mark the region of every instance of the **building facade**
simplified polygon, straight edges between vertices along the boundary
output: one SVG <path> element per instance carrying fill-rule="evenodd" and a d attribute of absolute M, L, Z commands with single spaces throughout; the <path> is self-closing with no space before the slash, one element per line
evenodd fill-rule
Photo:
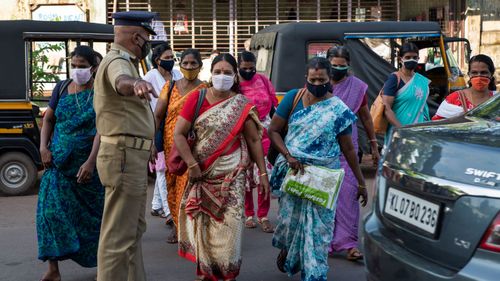
<path fill-rule="evenodd" d="M 167 39 L 176 50 L 182 50 L 186 48 L 199 48 L 205 56 L 213 49 L 234 53 L 244 49 L 245 43 L 253 34 L 270 25 L 296 21 L 322 22 L 333 21 L 385 21 L 389 20 L 436 21 L 440 23 L 444 33 L 449 36 L 466 37 L 471 43 L 473 54 L 484 53 L 492 56 L 497 64 L 500 64 L 500 0 L 340 0 L 336 1 L 326 0 L 113 0 L 1 0 L 0 20 L 23 19 L 56 20 L 80 20 L 101 23 L 112 23 L 111 14 L 117 11 L 142 10 L 158 12 L 159 16 L 156 22 L 162 32 L 162 39 Z M 459 44 L 450 45 L 462 68 L 466 67 L 463 45 Z"/>
<path fill-rule="evenodd" d="M 234 53 L 244 49 L 245 43 L 253 34 L 270 25 L 298 21 L 320 22 L 331 21 L 365 21 L 398 20 L 398 0 L 343 0 L 339 1 L 315 0 L 191 0 L 184 1 L 177 0 L 108 0 L 108 15 L 115 11 L 140 10 L 159 12 L 159 20 L 165 27 L 171 45 L 177 50 L 188 48 L 198 48 L 206 55 L 213 49 Z M 110 17 L 107 22 L 112 22 Z"/>
<path fill-rule="evenodd" d="M 76 20 L 101 23 L 107 22 L 107 9 L 106 0 L 1 0 L 0 20 L 17 20 L 26 19 L 49 20 Z"/>

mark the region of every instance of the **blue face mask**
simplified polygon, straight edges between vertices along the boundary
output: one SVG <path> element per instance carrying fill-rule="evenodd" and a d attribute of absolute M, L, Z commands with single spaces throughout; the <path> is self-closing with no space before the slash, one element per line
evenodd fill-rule
<path fill-rule="evenodd" d="M 323 97 L 331 90 L 331 86 L 330 82 L 320 85 L 316 85 L 312 84 L 309 82 L 307 82 L 307 90 L 316 97 L 319 98 Z"/>
<path fill-rule="evenodd" d="M 173 68 L 175 62 L 173 61 L 175 60 L 160 60 L 160 62 L 159 66 L 163 68 L 165 70 L 169 72 L 171 72 Z"/>

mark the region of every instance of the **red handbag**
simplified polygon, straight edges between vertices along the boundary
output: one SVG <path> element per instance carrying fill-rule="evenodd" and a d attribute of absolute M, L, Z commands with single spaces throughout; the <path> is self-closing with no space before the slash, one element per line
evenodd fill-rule
<path fill-rule="evenodd" d="M 166 162 L 167 170 L 169 173 L 181 176 L 187 171 L 187 165 L 180 155 L 174 142 Z M 201 89 L 198 99 L 194 117 L 191 123 L 191 126 L 187 138 L 187 142 L 191 150 L 195 143 L 196 139 L 196 135 L 194 131 L 194 124 L 198 116 L 206 94 L 206 89 Z"/>

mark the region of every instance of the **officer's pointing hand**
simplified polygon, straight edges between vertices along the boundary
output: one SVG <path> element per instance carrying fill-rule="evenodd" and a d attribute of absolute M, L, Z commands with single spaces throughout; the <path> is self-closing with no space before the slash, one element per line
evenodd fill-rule
<path fill-rule="evenodd" d="M 158 98 L 158 96 L 154 90 L 153 86 L 148 82 L 142 79 L 137 81 L 134 84 L 134 91 L 135 95 L 142 99 L 147 99 L 148 101 L 151 100 L 151 96 Z"/>

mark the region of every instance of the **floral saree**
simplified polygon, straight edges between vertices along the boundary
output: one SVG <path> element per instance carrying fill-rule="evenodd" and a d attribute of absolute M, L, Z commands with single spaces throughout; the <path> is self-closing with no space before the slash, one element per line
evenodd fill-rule
<path fill-rule="evenodd" d="M 194 124 L 194 129 L 197 139 L 193 149 L 193 156 L 199 161 L 203 176 L 203 180 L 187 185 L 181 203 L 179 215 L 179 255 L 197 264 L 197 275 L 202 276 L 208 280 L 233 279 L 238 276 L 241 263 L 241 248 L 243 228 L 244 196 L 246 180 L 246 174 L 250 161 L 246 143 L 242 133 L 245 121 L 250 118 L 259 124 L 257 113 L 253 107 L 243 95 L 237 95 L 220 103 L 216 104 L 198 117 Z M 238 149 L 230 153 L 226 152 L 237 142 L 241 143 Z"/>
<path fill-rule="evenodd" d="M 427 104 L 427 99 L 429 95 L 429 86 L 430 80 L 416 72 L 411 80 L 407 83 L 398 91 L 393 103 L 392 109 L 402 126 L 419 123 L 430 120 L 429 116 L 429 112 Z M 385 138 L 387 141 L 392 133 L 392 127 L 390 123 Z"/>
<path fill-rule="evenodd" d="M 206 88 L 206 84 L 202 83 L 185 95 L 181 96 L 176 85 L 173 87 L 168 107 L 168 111 L 166 115 L 164 131 L 164 152 L 165 162 L 174 144 L 173 137 L 175 126 L 180 112 L 187 98 L 190 94 L 198 91 L 203 88 Z M 187 173 L 181 176 L 169 173 L 167 168 L 166 173 L 167 191 L 167 195 L 168 205 L 175 225 L 178 226 L 178 216 L 180 204 L 188 178 Z M 161 93 L 160 98 L 166 100 L 168 95 L 168 91 L 170 87 L 170 82 L 167 82 L 163 88 Z"/>
<path fill-rule="evenodd" d="M 77 183 L 77 174 L 80 168 L 87 160 L 91 152 L 96 131 L 95 122 L 95 114 L 93 106 L 93 91 L 87 90 L 79 93 L 63 95 L 59 100 L 55 113 L 56 121 L 50 147 L 52 154 L 52 165 L 45 170 L 40 185 L 36 217 L 39 259 L 44 261 L 49 260 L 57 260 L 72 259 L 80 265 L 86 267 L 95 267 L 97 263 L 97 252 L 104 201 L 104 189 L 95 170 L 91 181 L 87 183 Z"/>
<path fill-rule="evenodd" d="M 328 247 L 333 237 L 335 211 L 321 207 L 308 200 L 302 199 L 286 193 L 279 192 L 289 165 L 281 154 L 277 160 L 272 173 L 271 182 L 272 189 L 280 195 L 279 203 L 278 224 L 273 239 L 273 246 L 288 251 L 284 268 L 290 276 L 300 271 L 302 280 L 307 281 L 326 280 L 328 268 Z M 340 168 L 340 147 L 337 140 L 337 136 L 355 122 L 356 116 L 338 97 L 333 97 L 327 100 L 309 106 L 292 114 L 289 119 L 287 136 L 285 138 L 285 143 L 291 155 L 303 163 L 336 169 Z"/>

